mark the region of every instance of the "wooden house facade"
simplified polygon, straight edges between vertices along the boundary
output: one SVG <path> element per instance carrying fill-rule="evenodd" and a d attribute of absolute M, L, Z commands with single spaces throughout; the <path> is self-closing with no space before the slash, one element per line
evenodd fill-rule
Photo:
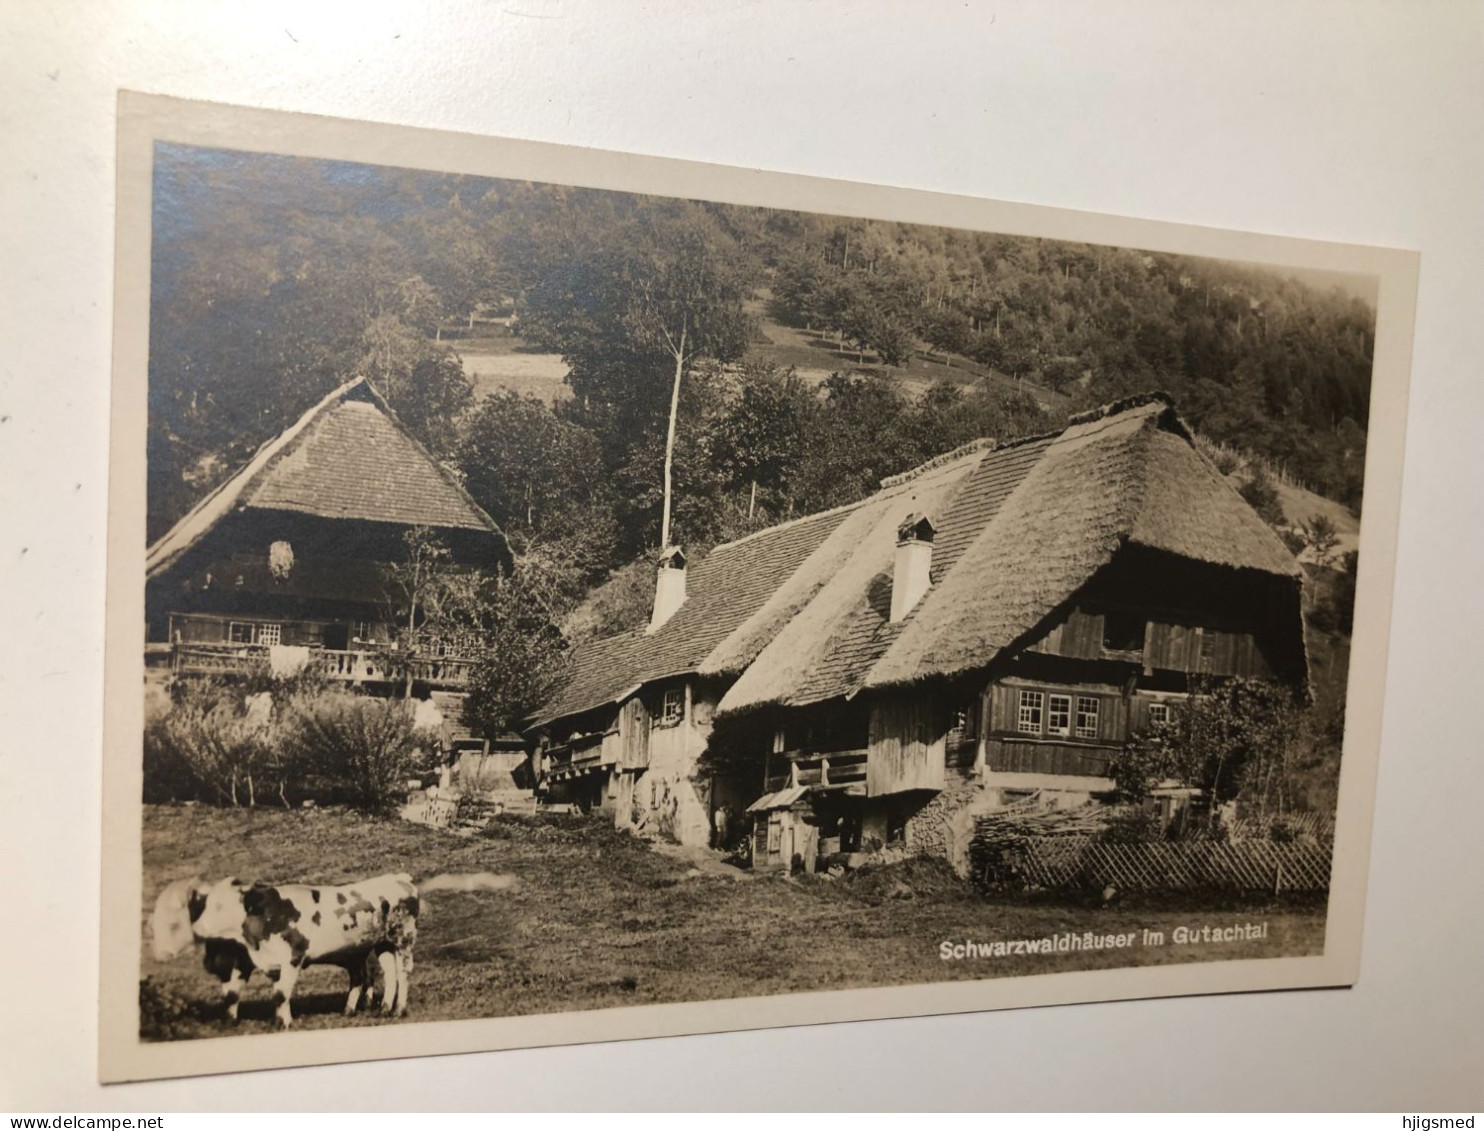
<path fill-rule="evenodd" d="M 455 568 L 492 571 L 510 559 L 504 536 L 450 473 L 416 441 L 370 384 L 360 377 L 339 387 L 258 451 L 245 466 L 205 498 L 146 551 L 146 640 L 182 674 L 227 674 L 258 666 L 315 664 L 328 678 L 360 684 L 404 682 L 404 666 L 391 662 L 408 645 L 394 610 L 401 596 L 388 581 L 387 565 L 407 560 L 406 532 L 426 527 L 449 547 Z M 456 688 L 464 683 L 470 663 L 450 644 L 423 641 L 414 668 L 417 683 Z"/>
<path fill-rule="evenodd" d="M 1112 794 L 1109 766 L 1132 732 L 1160 722 L 1200 677 L 1250 676 L 1305 687 L 1300 568 L 1283 544 L 1204 457 L 1166 399 L 1151 395 L 1083 415 L 1059 433 L 1004 444 L 974 443 L 884 482 L 879 493 L 845 508 L 778 527 L 714 551 L 744 576 L 755 572 L 750 554 L 792 535 L 797 550 L 722 619 L 716 597 L 696 591 L 680 606 L 690 630 L 717 622 L 686 659 L 684 711 L 704 702 L 704 722 L 689 733 L 678 766 L 710 779 L 729 778 L 731 806 L 743 797 L 755 865 L 810 868 L 821 857 L 894 845 L 963 860 L 972 814 L 1036 793 L 1068 805 Z M 596 662 L 631 696 L 654 696 L 664 683 L 610 653 L 603 642 L 577 668 Z"/>

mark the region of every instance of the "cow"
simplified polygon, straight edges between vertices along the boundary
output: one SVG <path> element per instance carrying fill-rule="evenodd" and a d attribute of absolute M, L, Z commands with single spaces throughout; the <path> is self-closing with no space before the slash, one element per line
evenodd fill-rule
<path fill-rule="evenodd" d="M 372 986 L 378 966 L 384 982 L 382 1013 L 405 1016 L 420 900 L 409 874 L 385 875 L 340 886 L 246 884 L 232 877 L 209 885 L 199 880 L 180 881 L 167 887 L 158 898 L 152 919 L 154 955 L 161 961 L 178 954 L 196 942 L 204 943 L 204 967 L 221 980 L 228 1018 L 235 1020 L 241 990 L 254 971 L 262 970 L 275 984 L 274 998 L 278 1025 L 286 1030 L 292 1023 L 290 1000 L 301 971 L 310 964 L 329 964 L 344 967 L 351 981 L 344 1012 L 353 1015 Z"/>

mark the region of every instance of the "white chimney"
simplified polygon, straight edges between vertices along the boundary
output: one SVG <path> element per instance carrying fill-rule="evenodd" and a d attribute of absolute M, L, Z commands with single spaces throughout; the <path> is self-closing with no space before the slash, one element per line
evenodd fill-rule
<path fill-rule="evenodd" d="M 680 547 L 670 546 L 659 557 L 655 596 L 651 619 L 647 632 L 652 633 L 659 629 L 680 607 L 686 599 L 686 558 Z"/>
<path fill-rule="evenodd" d="M 911 612 L 929 588 L 935 526 L 928 516 L 912 513 L 898 527 L 891 595 L 890 621 L 898 622 Z"/>

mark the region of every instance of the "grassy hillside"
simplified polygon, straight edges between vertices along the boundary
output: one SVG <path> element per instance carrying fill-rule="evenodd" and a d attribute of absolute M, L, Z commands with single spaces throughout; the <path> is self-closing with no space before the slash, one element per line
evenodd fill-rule
<path fill-rule="evenodd" d="M 1288 521 L 1296 525 L 1311 522 L 1318 516 L 1325 516 L 1334 524 L 1338 539 L 1334 553 L 1336 557 L 1358 549 L 1360 519 L 1345 505 L 1289 483 L 1274 481 L 1280 504 Z M 1309 560 L 1309 556 L 1301 556 L 1301 560 Z"/>
<path fill-rule="evenodd" d="M 959 356 L 920 351 L 901 367 L 883 366 L 874 353 L 854 350 L 826 332 L 795 329 L 767 317 L 762 299 L 749 304 L 749 311 L 758 319 L 749 358 L 785 369 L 793 367 L 801 378 L 816 386 L 836 372 L 867 374 L 886 371 L 899 380 L 906 396 L 914 398 L 940 380 L 966 386 L 981 381 L 1000 391 L 1029 393 L 1043 409 L 1054 412 L 1065 410 L 1070 398 L 1028 380 L 1019 381 Z M 479 397 L 504 388 L 554 403 L 572 395 L 565 381 L 568 366 L 558 354 L 538 352 L 499 323 L 479 323 L 473 333 L 447 339 L 458 353 Z"/>
<path fill-rule="evenodd" d="M 501 819 L 486 836 L 468 838 L 403 822 L 370 820 L 332 811 L 226 810 L 198 806 L 145 808 L 142 924 L 163 885 L 192 875 L 335 883 L 403 869 L 421 879 L 446 871 L 514 872 L 521 886 L 510 893 L 437 894 L 426 901 L 419 926 L 409 1021 L 493 1016 L 1050 972 L 1078 968 L 1319 953 L 1323 945 L 1323 911 L 1286 908 L 1166 910 L 987 903 L 935 862 L 919 861 L 857 873 L 849 879 L 791 878 L 733 870 L 708 853 L 652 847 L 597 818 Z M 259 975 L 250 983 L 235 1030 L 220 1020 L 219 985 L 190 954 L 158 964 L 145 955 L 145 1038 L 178 1039 L 268 1031 L 272 1017 L 268 982 Z M 1272 925 L 1266 942 L 1097 952 L 1093 957 L 1055 956 L 948 962 L 939 957 L 940 941 L 1037 938 L 1063 931 L 1129 932 L 1205 923 L 1225 925 L 1263 919 Z M 336 968 L 311 968 L 299 984 L 294 1011 L 305 1029 L 385 1023 L 378 1017 L 342 1018 L 346 976 Z"/>

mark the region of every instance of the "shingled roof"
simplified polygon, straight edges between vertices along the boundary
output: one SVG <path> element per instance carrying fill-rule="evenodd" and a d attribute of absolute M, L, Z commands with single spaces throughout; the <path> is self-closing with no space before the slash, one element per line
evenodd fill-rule
<path fill-rule="evenodd" d="M 157 577 L 200 541 L 229 513 L 245 509 L 299 512 L 320 517 L 500 533 L 492 519 L 475 503 L 452 474 L 421 446 L 365 378 L 354 378 L 329 394 L 286 430 L 262 446 L 242 469 L 204 498 L 147 551 L 147 578 Z"/>
<path fill-rule="evenodd" d="M 964 447 L 884 482 L 878 493 L 851 506 L 788 523 L 716 549 L 692 569 L 688 598 L 674 617 L 652 636 L 637 632 L 589 644 L 575 654 L 572 681 L 540 715 L 543 723 L 619 700 L 649 681 L 688 672 L 734 678 L 717 711 L 732 714 L 770 705 L 799 706 L 987 665 L 1081 587 L 1127 543 L 1231 567 L 1262 571 L 1298 582 L 1302 571 L 1284 545 L 1198 450 L 1165 396 L 1151 393 L 1081 415 L 1061 432 L 996 446 L 985 441 Z M 937 526 L 930 590 L 900 622 L 889 621 L 896 526 L 910 513 L 929 514 Z"/>
<path fill-rule="evenodd" d="M 854 505 L 801 518 L 716 547 L 688 571 L 686 600 L 670 619 L 652 633 L 638 630 L 588 642 L 573 651 L 570 680 L 533 720 L 533 726 L 584 712 L 627 696 L 637 685 L 698 670 L 719 645 L 760 609 L 852 513 Z"/>
<path fill-rule="evenodd" d="M 721 711 L 737 711 L 773 703 L 798 706 L 846 694 L 884 646 L 878 639 L 887 624 L 897 527 L 909 513 L 938 514 L 952 512 L 954 500 L 986 455 L 980 448 L 949 462 L 928 468 L 920 476 L 885 487 L 858 507 L 847 539 L 842 539 L 839 557 L 810 562 L 806 570 L 828 574 L 811 599 L 789 619 L 740 675 L 718 705 Z"/>

